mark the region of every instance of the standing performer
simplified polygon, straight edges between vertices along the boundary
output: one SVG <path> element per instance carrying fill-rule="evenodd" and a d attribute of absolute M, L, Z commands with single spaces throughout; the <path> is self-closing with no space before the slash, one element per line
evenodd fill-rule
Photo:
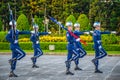
<path fill-rule="evenodd" d="M 79 57 L 80 55 L 76 50 L 74 46 L 74 42 L 75 40 L 78 41 L 78 39 L 76 39 L 69 33 L 72 32 L 72 24 L 73 26 L 72 22 L 67 22 L 66 25 L 68 29 L 70 32 L 67 31 L 66 35 L 68 43 L 67 47 L 68 51 L 67 60 L 65 63 L 66 63 L 66 69 L 67 67 L 66 74 L 69 75 L 67 74 L 71 75 L 75 75 L 71 72 L 70 72 L 69 68 L 70 70 L 70 68 L 71 61 L 76 61 Z M 73 52 L 75 56 L 73 57 L 72 58 Z"/>
<path fill-rule="evenodd" d="M 116 35 L 116 32 L 115 31 L 107 32 L 101 32 L 100 29 L 100 22 L 95 22 L 93 25 L 93 26 L 95 29 L 93 33 L 94 49 L 95 49 L 95 57 L 92 61 L 95 66 L 95 73 L 104 73 L 98 69 L 99 61 L 98 60 L 103 58 L 103 57 L 107 56 L 107 54 L 103 47 L 102 48 L 101 38 L 101 34 L 106 34 L 115 33 Z"/>
<path fill-rule="evenodd" d="M 18 38 L 19 34 L 30 34 L 30 32 L 24 31 L 20 31 L 16 29 L 16 22 L 17 21 L 13 20 L 11 22 L 10 20 L 9 26 L 10 24 L 11 28 L 6 36 L 7 41 L 11 42 L 10 43 L 10 48 L 12 52 L 12 59 L 9 60 L 9 61 L 11 68 L 10 74 L 9 77 L 19 77 L 15 74 L 14 73 L 14 69 L 15 71 L 16 67 L 17 60 L 21 60 L 25 55 L 25 52 L 19 47 Z"/>
<path fill-rule="evenodd" d="M 39 32 L 38 31 L 39 28 L 37 24 L 35 24 L 34 23 L 33 28 L 35 30 L 31 31 L 31 35 L 30 39 L 33 43 L 34 55 L 31 59 L 33 63 L 32 69 L 33 68 L 38 68 L 40 67 L 36 65 L 36 62 L 37 58 L 41 56 L 42 54 L 43 56 L 43 53 L 40 47 L 39 41 L 39 37 L 40 35 L 44 35 L 51 34 L 51 32 L 41 32 L 43 33 Z"/>
<path fill-rule="evenodd" d="M 10 48 L 12 52 L 12 59 L 9 60 L 10 66 L 11 66 L 11 70 L 9 76 L 10 77 L 18 77 L 14 72 L 14 71 L 16 68 L 16 66 L 17 60 L 21 60 L 25 55 L 25 53 L 19 46 L 18 40 L 19 34 L 30 34 L 30 32 L 25 31 L 21 31 L 17 30 L 16 26 L 16 22 L 13 18 L 12 10 L 10 8 L 9 2 L 8 5 L 10 13 L 10 21 L 9 26 L 10 24 L 11 28 L 6 36 L 7 41 L 11 42 L 10 43 Z"/>
<path fill-rule="evenodd" d="M 75 42 L 75 47 L 78 52 L 80 55 L 80 57 L 79 58 L 83 58 L 87 53 L 86 52 L 82 47 L 81 42 L 80 44 L 80 40 L 76 41 Z M 89 32 L 83 32 L 79 31 L 80 29 L 80 24 L 79 23 L 75 23 L 74 26 L 75 27 L 74 34 L 79 37 L 81 35 L 85 34 L 89 34 Z M 82 69 L 78 67 L 79 61 L 79 59 L 77 59 L 75 62 L 76 68 L 75 66 L 75 70 L 82 70 Z"/>

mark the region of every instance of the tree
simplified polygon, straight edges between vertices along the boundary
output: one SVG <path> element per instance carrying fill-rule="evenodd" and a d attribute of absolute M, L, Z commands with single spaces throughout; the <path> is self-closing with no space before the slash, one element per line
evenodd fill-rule
<path fill-rule="evenodd" d="M 0 16 L 0 31 L 2 31 L 2 20 Z"/>
<path fill-rule="evenodd" d="M 24 14 L 22 14 L 18 17 L 17 22 L 17 28 L 20 30 L 29 30 L 30 29 L 28 20 Z"/>
<path fill-rule="evenodd" d="M 35 16 L 34 20 L 35 18 L 35 23 L 38 24 L 39 28 L 40 33 L 42 31 L 43 33 L 44 30 L 43 19 L 36 16 Z"/>
<path fill-rule="evenodd" d="M 81 23 L 80 24 L 80 29 L 83 30 L 89 30 L 90 28 L 89 24 L 89 20 L 87 16 L 84 14 L 80 14 L 80 16 L 78 18 L 77 22 Z"/>
<path fill-rule="evenodd" d="M 70 15 L 66 18 L 66 22 L 70 21 L 74 24 L 76 22 L 76 18 L 72 15 Z"/>

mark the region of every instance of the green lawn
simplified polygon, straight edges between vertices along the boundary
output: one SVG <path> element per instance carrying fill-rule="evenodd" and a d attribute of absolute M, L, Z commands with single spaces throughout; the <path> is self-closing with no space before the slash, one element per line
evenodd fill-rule
<path fill-rule="evenodd" d="M 67 54 L 67 50 L 56 50 L 52 51 L 48 50 L 43 50 L 44 54 L 48 54 L 55 55 L 53 54 L 58 55 L 63 55 Z M 107 51 L 108 55 L 120 55 L 120 51 Z M 9 50 L 0 50 L 0 54 L 10 54 L 12 52 Z M 28 54 L 33 54 L 33 50 L 23 50 Z M 90 55 L 94 55 L 95 52 L 93 51 L 87 51 L 87 54 Z"/>

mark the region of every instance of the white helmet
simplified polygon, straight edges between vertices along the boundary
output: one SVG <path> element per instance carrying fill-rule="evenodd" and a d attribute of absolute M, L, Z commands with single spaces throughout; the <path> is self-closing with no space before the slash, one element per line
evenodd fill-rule
<path fill-rule="evenodd" d="M 16 27 L 16 23 L 17 24 L 15 20 L 12 21 L 14 22 L 10 21 L 9 24 L 11 27 L 13 24 L 13 22 Z"/>
<path fill-rule="evenodd" d="M 34 23 L 33 28 L 38 28 L 38 26 L 39 25 L 35 24 Z"/>
<path fill-rule="evenodd" d="M 66 26 L 73 26 L 73 23 L 69 21 L 70 22 L 66 22 Z"/>
<path fill-rule="evenodd" d="M 74 27 L 80 27 L 80 24 L 78 22 L 74 24 Z"/>
<path fill-rule="evenodd" d="M 100 22 L 94 22 L 93 27 L 100 26 Z"/>

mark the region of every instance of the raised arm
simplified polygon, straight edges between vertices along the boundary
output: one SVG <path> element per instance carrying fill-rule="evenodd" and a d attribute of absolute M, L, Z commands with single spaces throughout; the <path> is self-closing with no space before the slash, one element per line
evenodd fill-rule
<path fill-rule="evenodd" d="M 106 31 L 102 32 L 99 33 L 103 34 L 111 34 L 111 32 L 109 31 Z"/>
<path fill-rule="evenodd" d="M 52 33 L 50 32 L 40 32 L 38 33 L 39 37 L 41 35 L 47 35 Z"/>
<path fill-rule="evenodd" d="M 31 32 L 29 31 L 19 31 L 19 35 L 20 33 L 21 35 L 24 34 L 31 34 Z"/>
<path fill-rule="evenodd" d="M 85 33 L 83 32 L 79 32 L 81 31 L 77 32 L 75 30 L 74 34 L 79 35 L 83 35 Z"/>

